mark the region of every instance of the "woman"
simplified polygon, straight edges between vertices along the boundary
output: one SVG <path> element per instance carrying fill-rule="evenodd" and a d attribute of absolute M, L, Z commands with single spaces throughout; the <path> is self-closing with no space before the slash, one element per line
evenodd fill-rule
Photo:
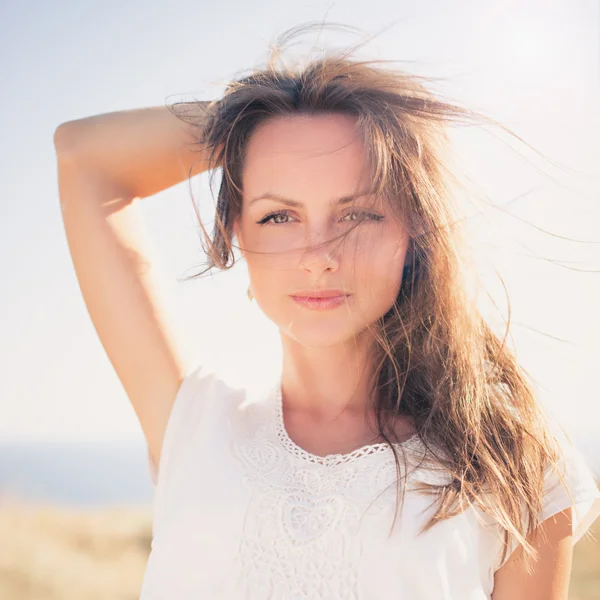
<path fill-rule="evenodd" d="M 448 170 L 446 125 L 455 122 L 481 122 L 481 116 L 435 98 L 417 78 L 331 53 L 302 67 L 277 69 L 272 59 L 267 67 L 231 84 L 219 101 L 177 104 L 177 119 L 165 108 L 153 108 L 97 116 L 60 125 L 55 136 L 64 223 L 82 293 L 101 340 L 137 414 L 146 437 L 156 490 L 152 548 L 141 599 L 246 598 L 566 600 L 573 546 L 600 512 L 600 492 L 578 451 L 551 433 L 526 374 L 477 310 Z M 284 360 L 271 382 L 234 388 L 205 364 L 189 367 L 162 305 L 135 200 L 155 194 L 196 173 L 222 168 L 214 235 L 205 234 L 210 267 L 231 268 L 237 246 L 248 266 L 251 296 L 280 332 Z"/>

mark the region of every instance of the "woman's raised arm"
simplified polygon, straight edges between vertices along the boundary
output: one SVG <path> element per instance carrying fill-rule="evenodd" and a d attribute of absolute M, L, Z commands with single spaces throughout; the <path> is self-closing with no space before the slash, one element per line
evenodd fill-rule
<path fill-rule="evenodd" d="M 69 156 L 93 169 L 95 174 L 105 177 L 126 189 L 135 197 L 144 198 L 155 194 L 208 169 L 207 159 L 202 149 L 196 142 L 196 129 L 173 114 L 167 106 L 135 109 L 96 115 L 63 123 L 55 131 L 54 142 L 58 156 Z M 209 102 L 189 103 L 199 124 Z"/>
<path fill-rule="evenodd" d="M 185 340 L 179 339 L 170 315 L 157 263 L 140 209 L 139 198 L 150 196 L 187 178 L 191 164 L 197 162 L 193 175 L 208 167 L 200 152 L 190 152 L 189 145 L 193 140 L 192 131 L 166 108 L 150 108 L 96 116 L 60 125 L 55 134 L 60 203 L 67 241 L 84 301 L 101 342 L 131 402 L 142 427 L 153 464 L 158 468 L 165 429 L 176 394 L 184 377 L 193 366 L 185 350 Z"/>

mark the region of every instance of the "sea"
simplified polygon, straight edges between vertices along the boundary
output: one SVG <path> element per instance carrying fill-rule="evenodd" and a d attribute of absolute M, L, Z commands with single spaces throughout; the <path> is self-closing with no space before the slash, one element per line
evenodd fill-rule
<path fill-rule="evenodd" d="M 0 496 L 13 500 L 76 507 L 97 507 L 131 505 L 151 505 L 153 500 L 153 486 L 149 474 L 146 445 L 138 442 L 121 441 L 117 442 L 95 441 L 12 441 L 0 443 Z"/>
<path fill-rule="evenodd" d="M 148 466 L 146 445 L 137 441 L 116 442 L 94 441 L 20 441 L 0 442 L 0 500 L 5 497 L 15 500 L 75 507 L 98 507 L 132 505 L 152 505 L 154 489 L 151 481 Z M 574 443 L 582 452 L 596 478 L 600 481 L 600 436 L 573 437 Z"/>

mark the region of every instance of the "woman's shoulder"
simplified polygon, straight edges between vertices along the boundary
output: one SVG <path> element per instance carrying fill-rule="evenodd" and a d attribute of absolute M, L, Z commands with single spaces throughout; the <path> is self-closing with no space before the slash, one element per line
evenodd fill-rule
<path fill-rule="evenodd" d="M 539 523 L 543 523 L 548 519 L 567 509 L 572 509 L 572 544 L 575 545 L 585 534 L 600 514 L 600 491 L 596 477 L 587 459 L 576 445 L 561 430 L 553 428 L 552 432 L 557 442 L 558 455 L 555 461 L 547 465 L 544 476 L 543 492 Z M 495 566 L 495 570 L 499 569 L 506 561 L 517 545 L 515 539 L 511 541 L 503 562 L 498 562 Z"/>
<path fill-rule="evenodd" d="M 541 522 L 564 510 L 571 507 L 573 511 L 573 543 L 577 542 L 600 514 L 600 490 L 595 476 L 588 461 L 578 447 L 563 434 L 555 434 L 560 450 L 560 454 L 557 461 L 547 466 L 544 481 L 544 491 Z"/>
<path fill-rule="evenodd" d="M 269 373 L 256 372 L 253 376 L 245 372 L 222 366 L 208 360 L 197 361 L 189 368 L 178 389 L 169 417 L 165 431 L 163 443 L 163 455 L 158 469 L 148 456 L 150 477 L 155 486 L 158 482 L 158 472 L 168 467 L 167 463 L 173 460 L 180 448 L 184 448 L 202 425 L 208 422 L 218 422 L 224 412 L 235 410 L 241 407 L 255 403 L 262 403 L 273 384 L 274 376 Z"/>

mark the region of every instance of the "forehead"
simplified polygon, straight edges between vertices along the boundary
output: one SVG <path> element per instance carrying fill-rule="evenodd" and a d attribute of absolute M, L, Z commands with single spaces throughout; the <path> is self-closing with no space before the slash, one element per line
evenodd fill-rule
<path fill-rule="evenodd" d="M 272 192 L 302 200 L 301 196 L 312 197 L 316 195 L 322 197 L 350 194 L 369 185 L 369 176 L 365 148 L 352 116 L 334 113 L 317 115 L 298 115 L 274 117 L 259 126 L 253 133 L 247 146 L 242 177 L 244 196 Z"/>

